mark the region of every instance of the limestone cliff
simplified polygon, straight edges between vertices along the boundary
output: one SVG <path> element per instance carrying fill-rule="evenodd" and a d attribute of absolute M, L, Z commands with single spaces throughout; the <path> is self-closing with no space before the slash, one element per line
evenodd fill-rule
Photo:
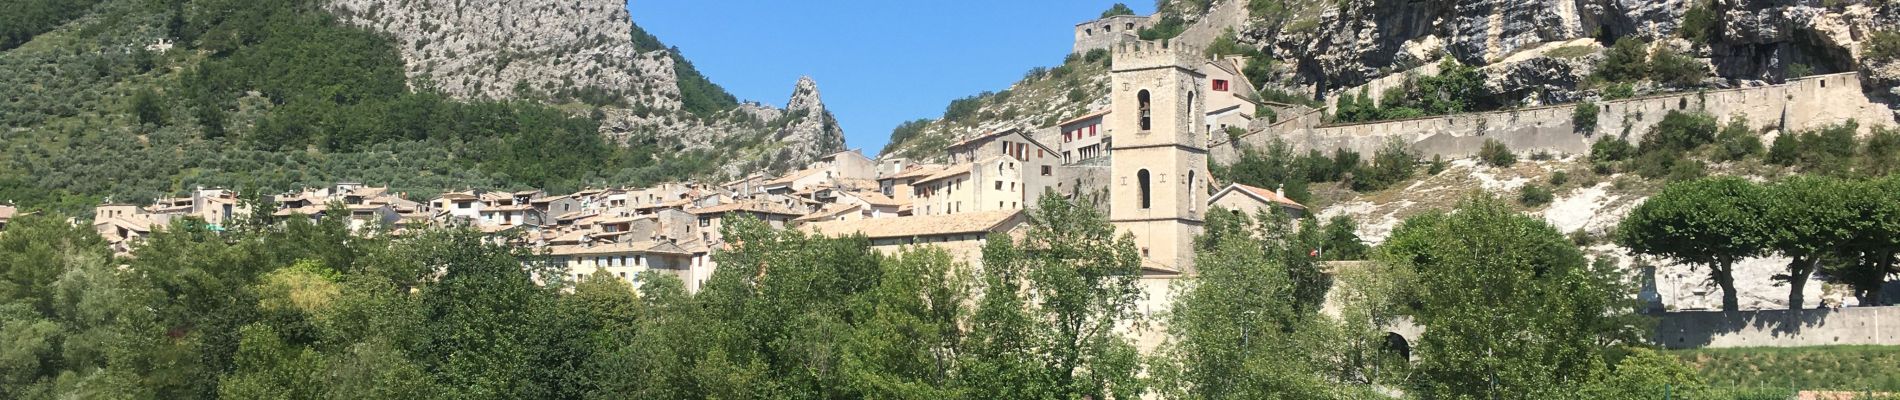
<path fill-rule="evenodd" d="M 783 170 L 844 148 L 842 132 L 820 100 L 814 81 L 801 79 L 786 109 L 738 101 L 702 76 L 674 49 L 664 45 L 632 23 L 624 0 L 501 0 L 482 2 L 459 0 L 331 0 L 327 8 L 343 21 L 387 34 L 398 41 L 412 86 L 466 99 L 531 99 L 564 104 L 587 104 L 601 123 L 601 132 L 623 144 L 658 146 L 662 155 L 695 150 L 710 158 L 712 171 L 725 176 L 762 169 Z"/>

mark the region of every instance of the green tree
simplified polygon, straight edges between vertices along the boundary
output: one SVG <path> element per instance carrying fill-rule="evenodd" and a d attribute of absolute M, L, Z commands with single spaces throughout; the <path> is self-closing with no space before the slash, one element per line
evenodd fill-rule
<path fill-rule="evenodd" d="M 1324 226 L 1322 245 L 1323 252 L 1322 256 L 1326 260 L 1364 260 L 1369 253 L 1370 247 L 1356 235 L 1357 226 L 1354 220 L 1349 216 L 1339 215 L 1328 220 Z"/>
<path fill-rule="evenodd" d="M 1734 161 L 1762 154 L 1764 150 L 1760 137 L 1748 124 L 1746 117 L 1738 115 L 1730 118 L 1729 123 L 1725 125 L 1715 139 L 1718 146 L 1715 156 L 1717 161 Z"/>
<path fill-rule="evenodd" d="M 1544 221 L 1517 213 L 1498 200 L 1481 195 L 1465 200 L 1450 214 L 1433 213 L 1406 219 L 1378 251 L 1379 262 L 1411 269 L 1417 274 L 1414 314 L 1419 324 L 1430 328 L 1419 338 L 1416 391 L 1427 398 L 1479 398 L 1492 395 L 1511 398 L 1558 396 L 1570 383 L 1591 381 L 1602 371 L 1604 344 L 1638 341 L 1638 332 L 1630 327 L 1628 300 L 1634 292 L 1622 284 L 1620 273 L 1609 263 L 1591 264 L 1571 242 Z"/>
<path fill-rule="evenodd" d="M 1862 305 L 1882 305 L 1882 289 L 1891 275 L 1900 273 L 1900 222 L 1900 199 L 1895 199 L 1891 194 L 1900 189 L 1900 176 L 1889 176 L 1860 184 L 1857 189 L 1845 193 L 1853 218 L 1851 238 L 1838 251 L 1837 255 L 1845 260 L 1829 268 L 1829 274 L 1848 284 Z"/>
<path fill-rule="evenodd" d="M 1594 102 L 1585 101 L 1577 104 L 1573 110 L 1571 121 L 1574 131 L 1589 135 L 1595 133 L 1598 123 L 1597 119 L 1600 112 L 1600 107 Z"/>
<path fill-rule="evenodd" d="M 971 290 L 967 267 L 953 261 L 949 254 L 938 248 L 910 249 L 894 258 L 886 259 L 883 276 L 877 287 L 855 305 L 870 317 L 855 327 L 844 347 L 843 373 L 847 383 L 857 395 L 877 398 L 938 399 L 959 397 L 962 391 L 952 385 L 954 357 L 960 349 L 962 336 L 958 324 L 965 318 Z"/>
<path fill-rule="evenodd" d="M 162 126 L 165 122 L 165 111 L 157 93 L 149 88 L 136 91 L 130 99 L 130 113 L 135 116 L 140 124 Z"/>
<path fill-rule="evenodd" d="M 1044 196 L 1031 216 L 1027 234 L 1018 244 L 992 236 L 984 251 L 985 293 L 972 323 L 975 327 L 968 354 L 982 361 L 969 362 L 965 385 L 971 395 L 982 398 L 1029 398 L 1056 397 L 1133 398 L 1145 390 L 1137 376 L 1140 367 L 1135 348 L 1116 327 L 1137 317 L 1134 303 L 1142 294 L 1137 282 L 1143 259 L 1128 235 L 1119 236 L 1099 211 L 1053 196 Z M 1026 297 L 1016 289 L 1024 287 L 1036 296 Z"/>
<path fill-rule="evenodd" d="M 1135 11 L 1124 3 L 1115 3 L 1109 8 L 1101 13 L 1100 18 L 1107 18 L 1115 16 L 1128 15 L 1135 15 Z"/>
<path fill-rule="evenodd" d="M 1300 202 L 1305 202 L 1311 199 L 1308 180 L 1312 174 L 1306 168 L 1314 168 L 1293 155 L 1291 145 L 1278 138 L 1274 138 L 1265 149 L 1255 149 L 1249 146 L 1243 146 L 1241 157 L 1231 164 L 1214 168 L 1215 176 L 1227 181 L 1256 187 L 1284 190 L 1286 196 Z M 1322 167 L 1330 169 L 1331 165 Z"/>
<path fill-rule="evenodd" d="M 1900 130 L 1883 126 L 1873 127 L 1871 136 L 1867 139 L 1861 153 L 1859 170 L 1870 176 L 1888 176 L 1900 171 Z"/>
<path fill-rule="evenodd" d="M 1599 63 L 1594 74 L 1597 79 L 1608 82 L 1627 82 L 1639 80 L 1647 75 L 1648 46 L 1643 41 L 1632 36 L 1626 36 L 1616 40 L 1614 44 L 1606 51 L 1604 59 Z"/>
<path fill-rule="evenodd" d="M 1581 393 L 1584 398 L 1648 400 L 1689 399 L 1703 398 L 1709 388 L 1697 371 L 1674 356 L 1645 348 L 1632 348 L 1604 379 L 1586 386 Z"/>
<path fill-rule="evenodd" d="M 1664 257 L 1683 263 L 1699 265 L 1707 269 L 1710 279 L 1723 291 L 1723 310 L 1734 311 L 1740 309 L 1734 284 L 1733 267 L 1737 261 L 1762 254 L 1772 243 L 1771 231 L 1763 217 L 1772 212 L 1763 188 L 1744 179 L 1732 177 L 1717 177 L 1674 183 L 1633 209 L 1618 228 L 1616 242 L 1639 254 Z"/>
<path fill-rule="evenodd" d="M 434 232 L 420 243 L 430 247 L 420 255 L 423 264 L 443 266 L 439 280 L 428 285 L 422 292 L 421 306 L 427 326 L 419 363 L 436 375 L 451 397 L 472 398 L 519 398 L 552 396 L 557 388 L 546 372 L 561 370 L 554 361 L 543 358 L 565 355 L 559 352 L 536 351 L 538 346 L 548 344 L 553 324 L 554 289 L 536 285 L 522 261 L 528 256 L 513 249 L 486 243 L 478 232 L 462 230 Z M 556 277 L 564 275 L 557 270 L 541 277 Z"/>
<path fill-rule="evenodd" d="M 1330 319 L 1315 318 L 1311 307 L 1298 307 L 1292 273 L 1279 254 L 1298 251 L 1304 245 L 1283 234 L 1286 230 L 1263 226 L 1277 224 L 1272 217 L 1258 223 L 1244 215 L 1221 212 L 1208 214 L 1208 231 L 1197 244 L 1196 263 L 1198 274 L 1176 285 L 1179 293 L 1169 316 L 1168 329 L 1174 339 L 1161 353 L 1162 371 L 1171 371 L 1162 389 L 1174 398 L 1215 399 L 1285 398 L 1290 399 L 1333 399 L 1334 384 L 1324 379 L 1322 366 L 1330 363 L 1327 350 Z"/>
<path fill-rule="evenodd" d="M 1768 240 L 1770 248 L 1790 259 L 1787 269 L 1775 279 L 1789 283 L 1788 307 L 1792 310 L 1804 309 L 1803 291 L 1811 275 L 1821 268 L 1824 259 L 1852 240 L 1857 233 L 1853 228 L 1861 220 L 1848 201 L 1856 192 L 1867 189 L 1848 181 L 1824 177 L 1796 176 L 1778 182 L 1768 187 L 1764 199 L 1767 203 L 1767 214 L 1761 216 L 1770 230 Z"/>

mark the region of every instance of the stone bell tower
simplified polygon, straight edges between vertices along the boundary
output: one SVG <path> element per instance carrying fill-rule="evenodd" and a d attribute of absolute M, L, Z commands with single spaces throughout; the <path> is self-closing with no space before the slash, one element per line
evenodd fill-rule
<path fill-rule="evenodd" d="M 1205 77 L 1194 68 L 1203 62 L 1196 51 L 1165 41 L 1124 42 L 1114 47 L 1111 74 L 1111 114 L 1105 123 L 1113 133 L 1109 219 L 1120 231 L 1132 233 L 1143 256 L 1145 275 L 1191 274 L 1193 270 L 1193 240 L 1203 227 L 1203 213 L 1207 207 L 1207 136 L 1201 116 L 1204 112 L 1200 90 Z"/>

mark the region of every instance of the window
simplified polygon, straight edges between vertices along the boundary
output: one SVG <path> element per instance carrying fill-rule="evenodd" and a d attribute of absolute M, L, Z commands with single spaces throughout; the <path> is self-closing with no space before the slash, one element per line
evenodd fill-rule
<path fill-rule="evenodd" d="M 1186 182 L 1190 201 L 1189 200 L 1190 211 L 1191 213 L 1197 210 L 1196 203 L 1198 199 L 1198 196 L 1195 190 L 1196 180 L 1196 172 L 1193 170 L 1189 170 L 1188 178 Z"/>
<path fill-rule="evenodd" d="M 1142 210 L 1151 208 L 1151 197 L 1150 174 L 1148 170 L 1143 169 L 1138 171 L 1137 175 L 1137 179 L 1139 194 L 1139 206 Z"/>
<path fill-rule="evenodd" d="M 1221 79 L 1214 79 L 1212 85 L 1212 89 L 1215 91 L 1229 91 L 1229 81 Z"/>
<path fill-rule="evenodd" d="M 1093 29 L 1091 28 L 1087 29 L 1085 29 L 1085 36 L 1092 36 L 1093 34 Z"/>
<path fill-rule="evenodd" d="M 1135 28 L 1135 24 L 1131 22 L 1130 23 L 1126 23 L 1125 28 L 1127 30 L 1134 30 Z"/>
<path fill-rule="evenodd" d="M 1098 125 L 1091 125 L 1088 127 L 1089 135 L 1092 137 L 1097 135 L 1097 129 Z"/>
<path fill-rule="evenodd" d="M 458 209 L 466 209 L 471 208 L 473 202 L 467 201 L 457 201 L 456 205 Z"/>
<path fill-rule="evenodd" d="M 1040 170 L 1042 176 L 1048 176 L 1052 175 L 1052 167 L 1047 165 L 1043 165 Z M 1067 157 L 1065 153 L 1065 158 Z"/>
<path fill-rule="evenodd" d="M 1147 131 L 1151 129 L 1151 111 L 1150 92 L 1144 89 L 1138 92 L 1137 98 L 1138 104 L 1139 129 L 1143 131 Z"/>
<path fill-rule="evenodd" d="M 1003 182 L 1001 181 L 996 181 L 995 184 L 995 189 L 999 191 L 1003 189 Z"/>

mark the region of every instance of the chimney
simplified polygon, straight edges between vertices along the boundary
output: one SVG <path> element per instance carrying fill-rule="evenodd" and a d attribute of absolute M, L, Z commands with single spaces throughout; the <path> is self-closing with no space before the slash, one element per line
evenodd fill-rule
<path fill-rule="evenodd" d="M 1276 189 L 1276 196 L 1281 198 L 1285 198 L 1284 189 L 1284 183 L 1280 183 Z"/>

